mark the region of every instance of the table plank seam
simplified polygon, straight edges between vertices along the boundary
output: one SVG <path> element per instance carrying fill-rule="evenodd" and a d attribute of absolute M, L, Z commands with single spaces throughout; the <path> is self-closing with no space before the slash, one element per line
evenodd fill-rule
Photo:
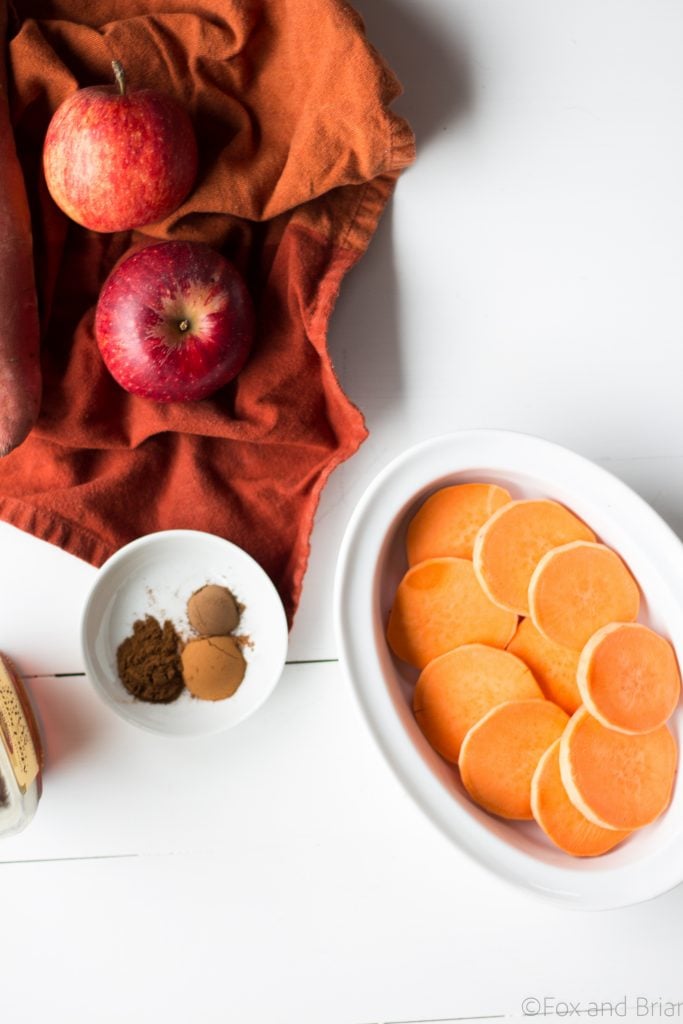
<path fill-rule="evenodd" d="M 83 671 L 69 671 L 67 672 L 59 672 L 49 673 L 49 672 L 30 674 L 22 674 L 21 678 L 25 680 L 34 680 L 50 678 L 84 678 L 87 674 Z M 312 659 L 301 659 L 289 660 L 285 662 L 285 666 L 324 664 L 336 664 L 340 660 L 337 658 L 314 658 Z"/>
<path fill-rule="evenodd" d="M 28 858 L 8 860 L 0 860 L 0 866 L 7 865 L 32 864 L 53 863 L 83 861 L 109 860 L 138 858 L 144 855 L 137 853 L 114 853 L 112 854 L 101 854 L 64 856 L 58 857 L 32 858 Z"/>

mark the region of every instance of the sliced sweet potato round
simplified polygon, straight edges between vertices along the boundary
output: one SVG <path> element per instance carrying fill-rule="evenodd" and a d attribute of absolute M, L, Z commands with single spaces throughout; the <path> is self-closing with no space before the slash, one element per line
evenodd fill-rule
<path fill-rule="evenodd" d="M 503 703 L 494 708 L 469 730 L 461 746 L 459 765 L 463 785 L 473 800 L 485 809 L 501 817 L 520 820 L 531 819 L 531 781 L 539 760 L 546 749 L 560 737 L 569 719 L 565 712 L 551 701 L 533 699 Z"/>
<path fill-rule="evenodd" d="M 558 547 L 544 555 L 533 573 L 529 587 L 529 600 L 532 619 L 538 630 L 550 640 L 580 652 L 592 635 L 608 623 L 634 621 L 638 616 L 640 599 L 638 586 L 625 565 L 616 552 L 602 544 L 578 541 Z"/>
<path fill-rule="evenodd" d="M 676 767 L 677 753 L 675 740 L 666 726 L 639 735 L 629 735 L 606 728 L 583 707 L 574 714 L 562 737 L 560 748 L 560 766 L 562 781 L 570 800 L 583 815 L 595 824 L 607 829 L 634 830 L 651 823 L 664 811 L 670 800 Z"/>
<path fill-rule="evenodd" d="M 577 683 L 584 703 L 592 715 L 609 728 L 631 734 L 652 731 L 665 723 L 677 705 L 680 694 L 680 674 L 675 654 L 671 645 L 664 637 L 639 623 L 611 623 L 596 632 L 583 648 L 578 662 Z"/>
<path fill-rule="evenodd" d="M 506 649 L 521 658 L 530 668 L 546 698 L 556 703 L 571 716 L 582 702 L 576 680 L 576 673 L 579 657 L 577 652 L 550 641 L 537 630 L 530 618 L 525 618 L 520 621 L 515 634 Z"/>
<path fill-rule="evenodd" d="M 432 494 L 422 505 L 409 524 L 406 541 L 408 562 L 411 566 L 432 557 L 459 557 L 471 559 L 475 537 L 480 527 L 496 511 L 511 500 L 509 492 L 498 485 L 481 483 L 468 483 L 445 487 Z"/>
<path fill-rule="evenodd" d="M 517 657 L 507 651 L 480 644 L 466 644 L 433 659 L 421 672 L 414 692 L 413 706 L 416 719 L 423 733 L 433 748 L 447 760 L 457 763 L 461 744 L 468 730 L 490 710 L 502 702 L 529 699 L 543 699 L 543 695 L 529 668 Z"/>
<path fill-rule="evenodd" d="M 590 821 L 576 809 L 569 799 L 561 779 L 560 762 L 560 738 L 541 756 L 533 777 L 531 787 L 531 805 L 534 818 L 546 835 L 562 850 L 576 857 L 589 857 L 598 856 L 610 850 L 631 834 L 629 830 L 616 830 L 602 828 Z"/>
<path fill-rule="evenodd" d="M 399 585 L 390 614 L 387 632 L 387 640 L 392 651 L 399 657 L 415 667 L 422 669 L 434 658 L 464 643 L 482 643 L 504 649 L 513 634 L 518 620 L 515 615 L 496 606 L 481 589 L 474 573 L 471 561 L 457 558 L 439 558 L 424 561 L 409 569 Z"/>
<path fill-rule="evenodd" d="M 595 535 L 586 525 L 561 504 L 546 499 L 512 501 L 495 512 L 480 529 L 475 540 L 473 558 L 476 573 L 481 585 L 493 602 L 520 615 L 529 615 L 528 588 L 533 571 L 544 554 L 556 547 L 577 540 L 595 541 Z"/>

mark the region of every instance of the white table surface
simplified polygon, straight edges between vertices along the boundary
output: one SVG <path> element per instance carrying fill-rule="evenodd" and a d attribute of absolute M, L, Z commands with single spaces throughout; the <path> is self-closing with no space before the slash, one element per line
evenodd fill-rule
<path fill-rule="evenodd" d="M 683 532 L 683 116 L 683 6 L 673 0 L 357 0 L 373 39 L 403 79 L 407 94 L 396 104 L 417 129 L 419 161 L 403 178 L 368 254 L 344 283 L 329 342 L 341 382 L 366 415 L 371 435 L 357 456 L 333 475 L 319 507 L 304 595 L 291 638 L 290 662 L 272 699 L 256 716 L 231 733 L 198 741 L 172 741 L 137 732 L 101 705 L 82 673 L 77 624 L 93 568 L 2 523 L 1 529 L 0 647 L 16 659 L 26 677 L 48 735 L 44 800 L 29 830 L 0 844 L 0 1019 L 8 1024 L 196 1021 L 200 1024 L 362 1024 L 480 1017 L 521 1018 L 524 997 L 579 1003 L 627 1000 L 627 1019 L 659 1019 L 656 1000 L 683 1001 L 683 887 L 640 907 L 592 915 L 560 909 L 501 884 L 447 843 L 404 794 L 377 752 L 340 677 L 331 625 L 331 591 L 336 551 L 352 508 L 371 478 L 393 455 L 415 441 L 461 427 L 492 426 L 528 431 L 563 443 L 605 465 L 641 493 L 679 532 Z M 656 1005 L 637 1015 L 639 997 Z"/>

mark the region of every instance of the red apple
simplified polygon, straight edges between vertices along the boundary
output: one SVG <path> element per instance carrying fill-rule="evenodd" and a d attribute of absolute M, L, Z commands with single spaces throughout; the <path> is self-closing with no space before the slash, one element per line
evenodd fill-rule
<path fill-rule="evenodd" d="M 253 307 L 245 283 L 235 267 L 210 247 L 199 243 L 171 241 L 150 245 L 125 258 L 109 275 L 100 293 L 95 316 L 95 334 L 104 362 L 114 378 L 127 391 L 161 402 L 198 400 L 209 396 L 235 377 L 244 365 L 250 349 L 253 330 Z"/>
<path fill-rule="evenodd" d="M 60 105 L 50 123 L 44 144 L 43 163 L 47 186 L 56 204 L 73 220 L 95 231 L 110 232 L 141 227 L 164 218 L 177 209 L 192 187 L 197 173 L 197 144 L 188 114 L 174 97 L 149 89 L 127 91 L 123 69 L 118 61 L 112 61 L 118 85 L 88 87 L 77 91 Z"/>

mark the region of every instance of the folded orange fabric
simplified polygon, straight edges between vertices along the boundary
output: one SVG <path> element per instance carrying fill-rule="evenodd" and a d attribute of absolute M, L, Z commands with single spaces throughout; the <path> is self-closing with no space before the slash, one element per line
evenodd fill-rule
<path fill-rule="evenodd" d="M 326 350 L 327 324 L 343 277 L 365 250 L 400 172 L 415 156 L 410 126 L 387 109 L 401 87 L 366 39 L 360 17 L 342 0 L 112 0 L 18 0 L 10 9 L 9 67 L 12 120 L 32 207 L 37 282 L 42 313 L 44 394 L 39 422 L 24 445 L 0 462 L 0 517 L 97 565 L 135 536 L 165 528 L 197 528 L 226 536 L 252 553 L 276 582 L 291 618 L 297 604 L 308 555 L 308 540 L 320 492 L 331 470 L 355 451 L 366 435 L 362 416 L 341 391 Z M 235 261 L 247 278 L 258 312 L 254 352 L 240 377 L 212 399 L 197 403 L 161 405 L 124 393 L 104 369 L 93 336 L 94 308 L 101 282 L 127 248 L 151 237 L 207 241 Z M 50 201 L 41 170 L 42 144 L 51 113 L 76 88 L 109 81 L 114 57 L 124 64 L 131 87 L 153 87 L 174 93 L 188 107 L 200 147 L 200 173 L 195 191 L 172 217 L 137 234 L 96 235 L 68 221 Z"/>

